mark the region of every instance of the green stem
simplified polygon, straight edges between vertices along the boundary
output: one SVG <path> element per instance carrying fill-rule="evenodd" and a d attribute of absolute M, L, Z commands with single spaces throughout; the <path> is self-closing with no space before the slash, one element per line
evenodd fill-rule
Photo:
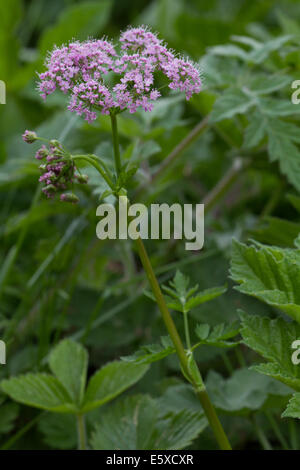
<path fill-rule="evenodd" d="M 76 416 L 77 420 L 77 424 L 78 440 L 78 449 L 81 450 L 85 450 L 87 449 L 86 444 L 86 432 L 84 415 L 80 414 Z"/>
<path fill-rule="evenodd" d="M 163 161 L 158 168 L 153 174 L 150 181 L 151 185 L 163 175 L 167 169 L 169 169 L 176 159 L 181 155 L 183 151 L 187 149 L 208 127 L 209 116 L 207 116 L 199 122 L 179 144 L 165 157 Z M 139 198 L 142 192 L 149 187 L 149 181 L 139 187 L 135 196 L 135 199 Z"/>
<path fill-rule="evenodd" d="M 111 120 L 112 134 L 113 140 L 114 154 L 115 164 L 117 175 L 120 175 L 121 171 L 121 161 L 119 147 L 119 141 L 117 123 L 117 118 L 116 114 L 110 113 Z"/>
<path fill-rule="evenodd" d="M 265 411 L 265 414 L 270 423 L 272 428 L 273 428 L 274 433 L 281 444 L 284 450 L 289 450 L 289 446 L 285 438 L 280 429 L 276 420 L 270 411 Z"/>
<path fill-rule="evenodd" d="M 212 208 L 223 196 L 232 185 L 234 184 L 242 170 L 248 167 L 250 163 L 249 159 L 237 157 L 234 161 L 232 165 L 222 178 L 212 190 L 213 191 L 209 192 L 202 202 L 205 206 L 205 210 L 206 212 Z"/>
<path fill-rule="evenodd" d="M 289 428 L 290 436 L 291 448 L 294 450 L 299 450 L 298 443 L 298 435 L 296 427 L 296 420 L 292 418 L 293 419 L 289 419 Z"/>
<path fill-rule="evenodd" d="M 189 328 L 188 319 L 188 313 L 186 311 L 183 313 L 184 319 L 184 325 L 185 333 L 186 343 L 188 350 L 191 350 L 191 344 Z"/>
<path fill-rule="evenodd" d="M 169 333 L 171 337 L 183 370 L 188 374 L 187 365 L 187 359 L 185 351 L 176 327 L 170 314 L 154 272 L 143 242 L 141 238 L 138 238 L 136 241 L 137 250 L 147 276 L 154 295 L 162 315 L 164 322 Z"/>
<path fill-rule="evenodd" d="M 139 237 L 136 242 L 139 255 L 158 305 L 162 315 L 165 325 L 172 340 L 183 370 L 187 377 L 190 375 L 188 364 L 188 359 L 176 327 L 170 314 L 156 277 L 153 270 L 151 263 L 142 240 Z M 222 450 L 231 450 L 230 444 L 208 395 L 204 385 L 200 390 L 196 384 L 192 384 L 199 399 L 219 445 Z"/>
<path fill-rule="evenodd" d="M 215 409 L 210 400 L 206 389 L 200 390 L 196 392 L 204 411 L 206 416 L 213 431 L 217 441 L 221 450 L 232 450 L 231 446 L 220 421 L 216 413 Z"/>
<path fill-rule="evenodd" d="M 97 160 L 87 155 L 74 155 L 76 156 L 72 156 L 72 160 L 83 160 L 87 162 L 96 168 L 103 178 L 107 183 L 109 187 L 113 190 L 115 189 L 114 185 L 109 176 L 104 170 L 101 166 L 99 162 L 97 162 Z"/>
<path fill-rule="evenodd" d="M 261 427 L 257 421 L 257 420 L 256 416 L 253 416 L 252 421 L 255 432 L 259 441 L 261 445 L 264 450 L 273 450 L 272 446 L 269 441 L 266 435 L 263 430 L 262 425 Z"/>
<path fill-rule="evenodd" d="M 145 271 L 168 332 L 171 338 L 181 365 L 183 373 L 187 379 L 191 382 L 200 401 L 220 447 L 223 450 L 231 450 L 230 444 L 220 422 L 213 406 L 209 398 L 202 380 L 200 372 L 194 360 L 193 367 L 197 369 L 191 374 L 189 365 L 191 362 L 187 356 L 180 337 L 170 313 L 156 277 L 142 239 L 138 238 L 136 241 L 137 250 Z M 119 174 L 121 167 L 118 138 L 116 115 L 111 114 L 111 118 L 113 138 L 114 151 L 116 171 Z"/>

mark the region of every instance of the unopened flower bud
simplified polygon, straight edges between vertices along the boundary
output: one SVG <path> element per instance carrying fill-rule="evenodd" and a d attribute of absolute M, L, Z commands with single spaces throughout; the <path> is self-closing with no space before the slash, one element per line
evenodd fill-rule
<path fill-rule="evenodd" d="M 47 193 L 54 193 L 58 190 L 57 189 L 53 184 L 50 184 L 46 186 L 43 188 L 43 192 L 44 191 Z"/>
<path fill-rule="evenodd" d="M 37 138 L 37 134 L 33 131 L 26 130 L 22 136 L 24 142 L 31 144 L 32 143 L 36 141 L 38 137 Z"/>
<path fill-rule="evenodd" d="M 35 156 L 36 159 L 41 160 L 45 158 L 49 153 L 49 152 L 45 146 L 43 145 L 37 152 Z"/>
<path fill-rule="evenodd" d="M 79 199 L 75 194 L 71 193 L 63 193 L 62 195 L 61 193 L 60 199 L 61 201 L 73 203 L 74 204 L 78 203 Z"/>
<path fill-rule="evenodd" d="M 60 148 L 60 142 L 58 140 L 54 139 L 50 140 L 50 146 L 54 148 Z"/>
<path fill-rule="evenodd" d="M 76 176 L 78 182 L 82 184 L 86 184 L 88 181 L 88 175 L 84 174 L 81 174 Z"/>

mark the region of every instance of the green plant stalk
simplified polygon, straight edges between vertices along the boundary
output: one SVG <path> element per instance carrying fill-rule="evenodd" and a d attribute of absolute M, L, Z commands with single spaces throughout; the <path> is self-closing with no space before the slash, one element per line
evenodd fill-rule
<path fill-rule="evenodd" d="M 186 341 L 186 345 L 188 350 L 191 350 L 191 344 L 189 328 L 188 319 L 188 312 L 185 311 L 183 312 L 184 322 L 185 335 Z"/>
<path fill-rule="evenodd" d="M 87 155 L 74 155 L 76 156 L 72 156 L 72 160 L 83 160 L 87 162 L 96 168 L 111 189 L 114 189 L 114 185 L 109 176 L 104 170 L 98 162 L 94 159 Z"/>
<path fill-rule="evenodd" d="M 170 314 L 151 264 L 142 240 L 139 237 L 136 242 L 139 255 L 158 305 L 162 315 L 165 325 L 172 340 L 185 375 L 188 377 L 190 373 L 188 366 L 188 359 L 176 327 Z M 222 450 L 231 450 L 231 446 L 208 395 L 204 383 L 201 388 L 192 381 L 191 381 L 194 388 L 195 392 L 198 397 L 219 445 Z"/>
<path fill-rule="evenodd" d="M 86 442 L 86 431 L 84 415 L 80 414 L 79 413 L 76 417 L 77 421 L 78 442 L 78 449 L 81 450 L 85 450 L 87 449 Z"/>
<path fill-rule="evenodd" d="M 256 434 L 259 441 L 261 445 L 264 450 L 273 450 L 272 446 L 269 441 L 266 435 L 263 430 L 263 428 L 259 425 L 257 421 L 256 416 L 253 416 L 252 419 L 252 423 Z"/>
<path fill-rule="evenodd" d="M 112 113 L 110 114 L 113 140 L 115 166 L 118 177 L 120 175 L 121 171 L 121 162 L 119 146 L 119 140 L 117 122 L 117 118 L 116 114 Z"/>
<path fill-rule="evenodd" d="M 172 340 L 184 374 L 189 381 L 191 382 L 203 408 L 221 450 L 231 450 L 231 446 L 208 395 L 199 370 L 194 360 L 194 364 L 196 370 L 192 377 L 189 365 L 189 361 L 178 332 L 165 301 L 164 297 L 162 293 L 143 242 L 139 237 L 136 241 L 137 250 L 147 276 L 154 295 L 163 318 L 165 325 Z M 113 143 L 115 156 L 116 172 L 121 167 L 120 158 L 116 115 L 111 115 Z M 195 375 L 198 375 L 199 379 L 196 384 Z"/>
<path fill-rule="evenodd" d="M 277 423 L 275 418 L 274 417 L 271 412 L 267 411 L 265 411 L 265 414 L 270 423 L 275 435 L 281 444 L 284 450 L 289 450 L 289 446 Z"/>

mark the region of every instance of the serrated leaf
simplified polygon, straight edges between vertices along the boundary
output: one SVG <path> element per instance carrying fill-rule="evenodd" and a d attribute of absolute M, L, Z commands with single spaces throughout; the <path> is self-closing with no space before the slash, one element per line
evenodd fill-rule
<path fill-rule="evenodd" d="M 226 348 L 233 347 L 239 344 L 241 341 L 229 341 L 227 340 L 234 337 L 239 334 L 240 325 L 238 321 L 237 321 L 227 325 L 223 323 L 215 326 L 211 329 L 210 325 L 204 324 L 198 324 L 196 328 L 195 332 L 197 336 L 200 340 L 193 348 L 198 347 L 202 345 L 208 345 L 216 347 Z"/>
<path fill-rule="evenodd" d="M 232 256 L 230 273 L 233 280 L 240 284 L 236 289 L 243 293 L 250 295 L 259 299 L 274 307 L 278 308 L 300 323 L 300 250 L 294 249 L 272 247 L 260 244 L 248 246 L 239 242 L 234 239 L 232 247 Z"/>
<path fill-rule="evenodd" d="M 175 353 L 175 349 L 171 340 L 169 337 L 162 337 L 161 339 L 162 345 L 158 344 L 152 344 L 143 346 L 137 351 L 132 355 L 121 357 L 122 360 L 126 362 L 133 362 L 137 364 L 147 364 L 161 360 L 166 357 L 170 355 Z"/>
<path fill-rule="evenodd" d="M 258 374 L 254 371 L 245 368 L 236 370 L 230 378 L 225 379 L 219 374 L 214 371 L 209 372 L 206 384 L 208 392 L 216 408 L 228 413 L 239 414 L 248 414 L 255 410 L 261 410 L 267 402 L 270 396 L 278 395 L 285 398 L 291 393 L 291 389 L 283 385 L 268 377 Z"/>
<path fill-rule="evenodd" d="M 215 101 L 212 112 L 209 119 L 213 122 L 216 122 L 231 118 L 237 114 L 241 114 L 247 111 L 256 104 L 255 98 L 245 93 L 239 88 L 232 87 L 227 90 Z"/>
<path fill-rule="evenodd" d="M 195 296 L 190 298 L 186 303 L 186 310 L 190 310 L 201 304 L 205 303 L 214 299 L 225 293 L 227 289 L 226 286 L 221 286 L 219 287 L 209 288 L 204 290 L 200 292 Z"/>
<path fill-rule="evenodd" d="M 88 354 L 84 347 L 74 341 L 67 339 L 65 339 L 56 346 L 51 353 L 49 359 L 49 365 L 52 372 L 67 391 L 73 402 L 80 406 L 83 399 L 86 381 L 88 362 Z"/>
<path fill-rule="evenodd" d="M 47 414 L 40 419 L 38 423 L 38 429 L 44 436 L 43 441 L 49 446 L 55 449 L 68 449 L 66 450 L 74 449 L 77 445 L 77 440 L 76 417 L 71 415 L 59 415 L 52 413 L 54 414 Z"/>
<path fill-rule="evenodd" d="M 296 189 L 300 190 L 300 152 L 297 146 L 289 139 L 276 134 L 271 130 L 269 128 L 268 137 L 269 135 L 268 150 L 269 155 L 271 161 L 279 161 L 280 169 L 282 173 L 286 176 L 288 180 Z"/>
<path fill-rule="evenodd" d="M 290 76 L 286 75 L 271 75 L 257 76 L 255 75 L 250 81 L 249 87 L 255 94 L 260 95 L 269 94 L 273 92 L 277 91 L 285 87 L 290 86 L 292 80 Z"/>
<path fill-rule="evenodd" d="M 81 411 L 86 412 L 98 407 L 108 402 L 141 379 L 148 369 L 148 365 L 142 364 L 127 363 L 122 361 L 115 361 L 104 366 L 91 377 L 84 398 L 84 400 Z"/>
<path fill-rule="evenodd" d="M 249 123 L 245 130 L 244 137 L 244 142 L 243 144 L 246 149 L 251 148 L 257 146 L 261 141 L 264 137 L 266 133 L 266 118 L 262 114 L 258 112 L 254 112 L 249 119 Z"/>
<path fill-rule="evenodd" d="M 30 373 L 4 380 L 0 384 L 2 390 L 14 400 L 23 404 L 55 412 L 66 413 L 71 413 L 76 412 L 76 408 L 72 403 L 71 399 L 64 388 L 56 378 L 48 374 L 41 373 L 39 374 L 33 374 Z"/>
<path fill-rule="evenodd" d="M 246 345 L 254 350 L 270 362 L 261 364 L 254 367 L 255 370 L 274 378 L 297 390 L 300 390 L 300 368 L 292 363 L 292 344 L 295 340 L 300 338 L 300 325 L 295 322 L 287 322 L 282 319 L 273 320 L 252 315 L 247 315 L 243 313 L 241 315 L 242 323 L 241 334 Z"/>
<path fill-rule="evenodd" d="M 91 445 L 94 450 L 102 450 L 106 449 L 117 450 L 158 450 L 181 449 L 189 445 L 206 426 L 206 421 L 201 412 L 192 412 L 185 410 L 175 413 L 169 413 L 165 416 L 161 416 L 159 408 L 155 400 L 148 396 L 138 395 L 140 396 L 130 396 L 109 408 L 103 415 L 92 436 Z"/>
<path fill-rule="evenodd" d="M 281 48 L 281 47 L 292 39 L 292 35 L 286 35 L 284 36 L 280 36 L 274 39 L 269 40 L 264 43 L 261 43 L 261 46 L 254 49 L 250 54 L 250 60 L 257 64 L 261 63 L 267 59 L 271 53 Z"/>
<path fill-rule="evenodd" d="M 282 417 L 287 417 L 296 418 L 300 419 L 300 393 L 295 393 L 290 400 L 285 411 L 283 412 Z"/>

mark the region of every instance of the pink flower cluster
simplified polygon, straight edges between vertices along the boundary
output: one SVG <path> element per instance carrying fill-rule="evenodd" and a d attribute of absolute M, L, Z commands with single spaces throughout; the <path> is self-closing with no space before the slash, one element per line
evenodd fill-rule
<path fill-rule="evenodd" d="M 42 189 L 43 193 L 49 198 L 53 198 L 56 193 L 66 190 L 73 182 L 86 183 L 87 179 L 86 175 L 79 175 L 75 174 L 75 167 L 72 161 L 66 157 L 60 143 L 54 140 L 50 142 L 49 149 L 44 145 L 37 151 L 35 157 L 39 160 L 43 160 L 46 162 L 41 164 L 39 168 L 43 172 L 38 180 L 46 185 Z M 78 202 L 78 197 L 71 193 L 62 193 L 60 197 L 61 201 L 74 202 L 72 203 Z"/>
<path fill-rule="evenodd" d="M 83 42 L 76 41 L 69 44 L 53 50 L 46 61 L 47 71 L 40 74 L 39 90 L 44 99 L 58 88 L 64 92 L 70 94 L 70 100 L 68 109 L 84 116 L 86 120 L 90 122 L 96 119 L 96 111 L 100 110 L 103 114 L 128 109 L 130 113 L 136 112 L 137 108 L 141 107 L 146 111 L 152 111 L 153 102 L 159 98 L 160 94 L 154 84 L 154 77 L 157 72 L 161 73 L 167 78 L 169 89 L 184 91 L 188 100 L 195 93 L 200 93 L 201 83 L 199 72 L 196 66 L 189 61 L 175 56 L 157 36 L 143 27 L 129 29 L 121 34 L 118 50 L 107 40 L 90 40 Z"/>

